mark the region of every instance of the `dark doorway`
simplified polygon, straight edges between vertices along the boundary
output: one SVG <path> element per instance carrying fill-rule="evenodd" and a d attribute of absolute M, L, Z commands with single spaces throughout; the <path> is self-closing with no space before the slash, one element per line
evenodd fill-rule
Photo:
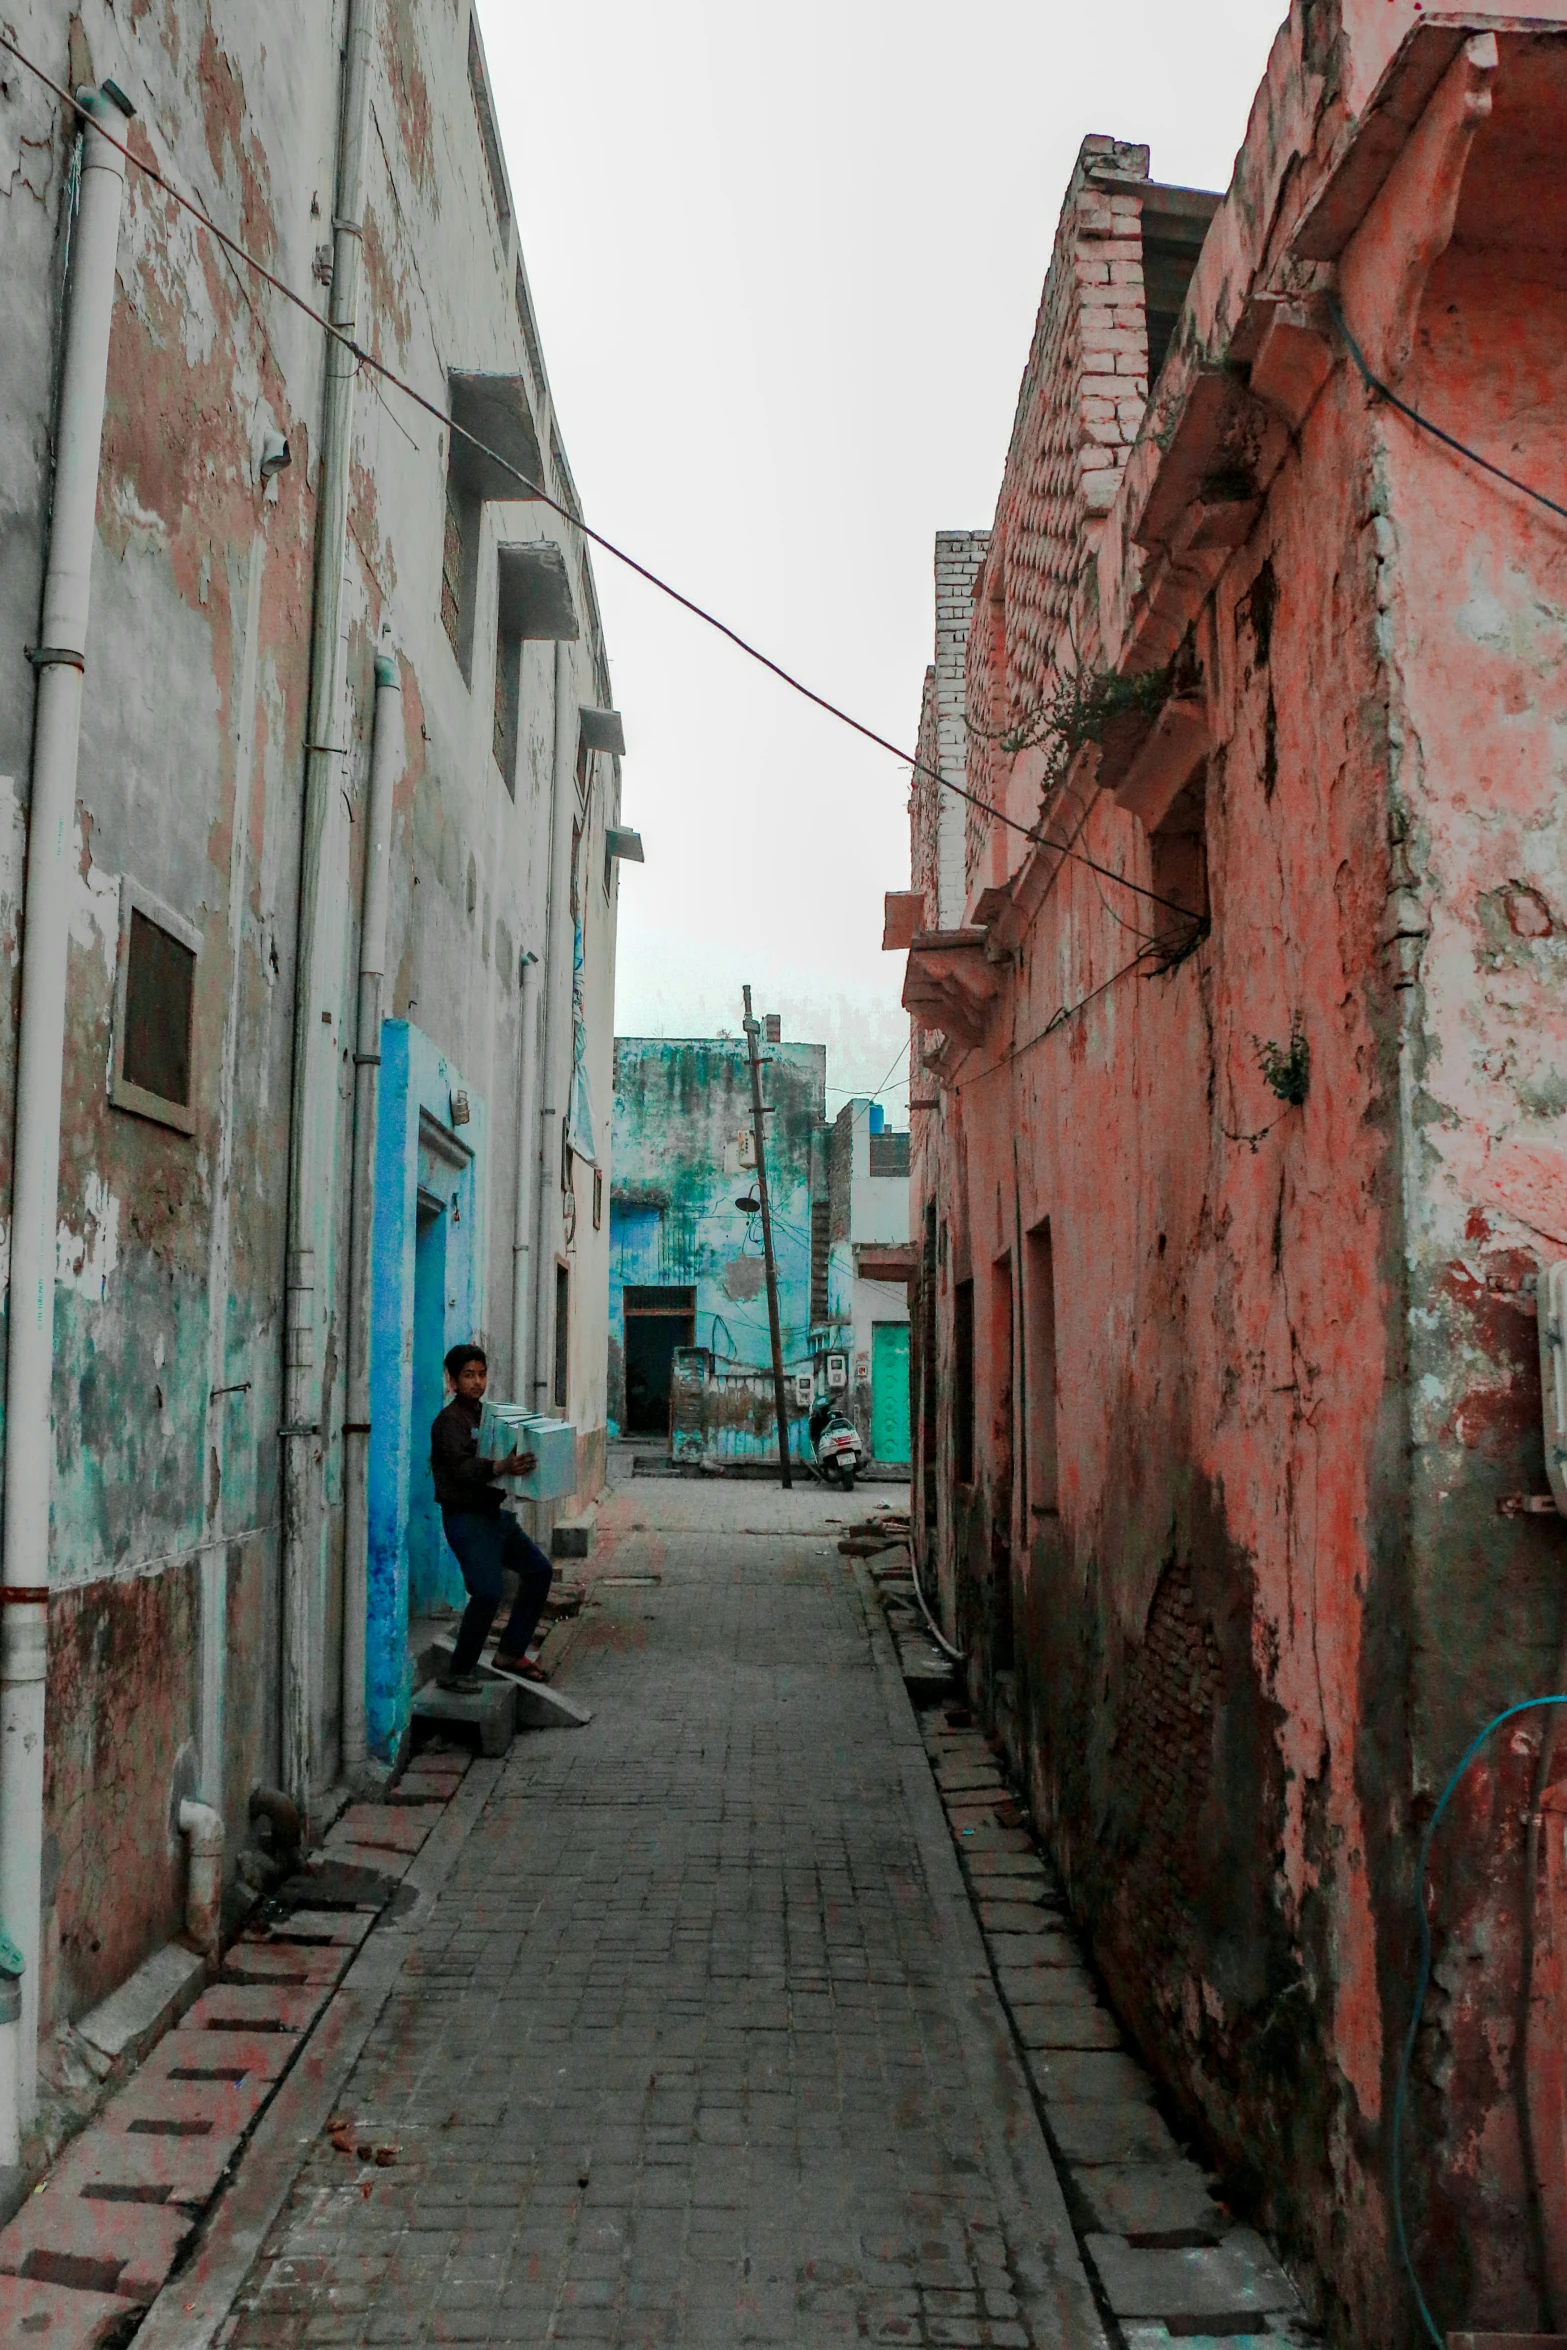
<path fill-rule="evenodd" d="M 623 1294 L 625 1327 L 625 1429 L 628 1434 L 667 1436 L 669 1429 L 672 1360 L 676 1349 L 694 1345 L 695 1297 L 694 1287 L 627 1287 Z"/>

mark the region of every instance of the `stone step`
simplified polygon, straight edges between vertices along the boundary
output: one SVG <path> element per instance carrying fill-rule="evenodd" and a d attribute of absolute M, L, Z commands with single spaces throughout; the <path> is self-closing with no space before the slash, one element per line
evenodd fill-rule
<path fill-rule="evenodd" d="M 0 2234 L 0 2273 L 25 2276 L 82 2294 L 110 2294 L 145 2305 L 154 2298 L 196 2224 L 194 2213 L 172 2203 L 109 2201 L 56 2193 L 52 2188 L 29 2198 L 27 2205 Z M 9 2333 L 4 2338 L 21 2350 L 30 2337 Z M 54 2336 L 41 2332 L 46 2346 Z"/>
<path fill-rule="evenodd" d="M 120 2332 L 126 2321 L 126 2302 L 100 2292 L 65 2288 L 11 2276 L 0 2276 L 0 2342 L 31 2350 L 95 2350 Z"/>
<path fill-rule="evenodd" d="M 1089 2233 L 1084 2241 L 1110 2308 L 1118 2318 L 1156 2318 L 1167 2321 L 1301 2314 L 1299 2296 L 1261 2237 L 1247 2228 L 1232 2229 L 1218 2245 L 1172 2249 L 1149 2249 L 1131 2245 L 1120 2235 Z"/>
<path fill-rule="evenodd" d="M 467 1695 L 443 1690 L 433 1677 L 420 1686 L 412 1701 L 411 1718 L 413 1726 L 432 1726 L 445 1733 L 461 1728 L 475 1735 L 481 1755 L 497 1759 L 507 1753 L 517 1724 L 512 1684 L 491 1677 L 477 1692 Z"/>

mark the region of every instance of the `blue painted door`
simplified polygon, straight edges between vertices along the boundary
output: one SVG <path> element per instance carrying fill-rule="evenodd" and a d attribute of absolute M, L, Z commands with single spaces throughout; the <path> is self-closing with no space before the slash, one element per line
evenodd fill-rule
<path fill-rule="evenodd" d="M 873 1324 L 872 1381 L 872 1454 L 879 1461 L 902 1463 L 910 1461 L 909 1373 L 909 1327 L 906 1322 Z"/>
<path fill-rule="evenodd" d="M 444 1206 L 421 1188 L 418 1195 L 414 1277 L 412 1430 L 407 1544 L 411 1614 L 419 1615 L 448 1600 L 452 1568 L 434 1495 L 430 1464 L 430 1427 L 446 1401 L 442 1365 L 446 1344 L 448 1218 Z"/>

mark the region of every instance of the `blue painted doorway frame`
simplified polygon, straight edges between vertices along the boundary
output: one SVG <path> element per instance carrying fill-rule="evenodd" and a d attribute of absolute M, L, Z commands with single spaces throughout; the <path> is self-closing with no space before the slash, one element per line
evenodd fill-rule
<path fill-rule="evenodd" d="M 369 1749 L 382 1761 L 394 1760 L 409 1714 L 409 1614 L 463 1601 L 462 1581 L 444 1542 L 430 1484 L 428 1426 L 444 1399 L 440 1360 L 449 1345 L 482 1337 L 485 1253 L 487 1111 L 483 1101 L 427 1036 L 408 1021 L 387 1021 L 382 1028 L 372 1253 L 371 1394 L 368 1487 L 369 1548 L 366 1641 L 366 1709 Z M 453 1105 L 466 1095 L 470 1116 L 460 1128 L 452 1122 Z"/>

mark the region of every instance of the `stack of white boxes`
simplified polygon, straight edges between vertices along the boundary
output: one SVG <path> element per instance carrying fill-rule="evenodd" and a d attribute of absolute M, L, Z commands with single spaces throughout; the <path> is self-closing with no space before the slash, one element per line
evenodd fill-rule
<path fill-rule="evenodd" d="M 504 1490 L 514 1499 L 551 1502 L 574 1494 L 577 1481 L 575 1425 L 530 1411 L 526 1406 L 494 1402 L 486 1397 L 483 1402 L 478 1442 L 479 1457 L 498 1460 L 513 1452 L 530 1452 L 537 1456 L 537 1467 L 526 1476 L 501 1479 Z"/>

